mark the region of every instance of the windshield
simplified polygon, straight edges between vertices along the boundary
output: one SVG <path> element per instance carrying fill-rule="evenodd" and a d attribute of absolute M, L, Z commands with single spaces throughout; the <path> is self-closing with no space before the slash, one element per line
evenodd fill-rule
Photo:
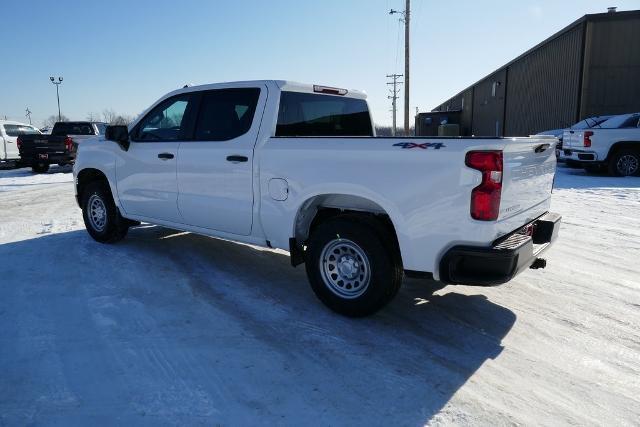
<path fill-rule="evenodd" d="M 20 135 L 42 134 L 39 130 L 31 126 L 27 125 L 5 124 L 4 127 L 6 134 L 11 137 L 16 137 Z"/>

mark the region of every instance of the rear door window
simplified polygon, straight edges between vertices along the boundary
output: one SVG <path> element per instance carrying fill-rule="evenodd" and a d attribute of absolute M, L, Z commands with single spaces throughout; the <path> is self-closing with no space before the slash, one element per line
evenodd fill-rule
<path fill-rule="evenodd" d="M 305 136 L 374 136 L 369 111 L 365 100 L 338 96 L 285 91 L 281 93 L 280 104 L 276 132 L 276 136 L 286 137 Z"/>
<path fill-rule="evenodd" d="M 195 131 L 195 140 L 206 141 L 224 141 L 236 138 L 248 132 L 253 121 L 261 89 L 255 88 L 235 88 L 233 89 L 222 89 L 203 92 L 197 119 Z"/>

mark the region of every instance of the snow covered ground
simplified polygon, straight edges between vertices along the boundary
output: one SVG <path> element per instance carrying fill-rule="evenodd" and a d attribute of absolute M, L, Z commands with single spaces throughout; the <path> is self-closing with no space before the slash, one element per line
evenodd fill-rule
<path fill-rule="evenodd" d="M 497 288 L 448 287 L 441 289 L 434 283 L 409 279 L 391 306 L 372 318 L 355 320 L 338 317 L 315 300 L 301 268 L 291 269 L 287 255 L 151 226 L 134 228 L 123 242 L 112 246 L 94 243 L 84 230 L 80 212 L 74 202 L 71 172 L 53 167 L 49 174 L 35 176 L 25 169 L 0 172 L 0 425 L 50 424 L 75 425 L 110 422 L 134 425 L 393 425 L 456 424 L 490 425 L 519 424 L 630 425 L 640 421 L 640 178 L 619 179 L 585 175 L 583 171 L 559 168 L 552 208 L 564 215 L 561 236 L 555 247 L 547 253 L 548 269 L 525 272 L 512 282 Z"/>

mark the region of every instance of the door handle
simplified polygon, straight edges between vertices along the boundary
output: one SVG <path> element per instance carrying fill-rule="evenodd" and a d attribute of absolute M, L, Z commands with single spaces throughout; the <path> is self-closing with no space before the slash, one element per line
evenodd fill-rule
<path fill-rule="evenodd" d="M 242 162 L 246 162 L 248 161 L 248 157 L 239 155 L 231 155 L 226 157 L 226 160 L 230 162 L 237 163 Z"/>
<path fill-rule="evenodd" d="M 172 159 L 174 158 L 174 154 L 170 153 L 160 153 L 159 155 L 158 153 L 158 158 L 163 160 L 167 160 Z"/>

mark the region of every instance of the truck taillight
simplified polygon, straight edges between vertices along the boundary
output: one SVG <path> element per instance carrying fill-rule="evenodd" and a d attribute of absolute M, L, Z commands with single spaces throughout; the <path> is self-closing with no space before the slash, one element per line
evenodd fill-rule
<path fill-rule="evenodd" d="M 22 142 L 21 138 L 19 135 L 16 140 L 16 144 L 18 149 L 20 149 Z"/>
<path fill-rule="evenodd" d="M 497 219 L 499 214 L 502 184 L 503 160 L 503 155 L 502 151 L 471 151 L 466 154 L 465 163 L 468 167 L 482 172 L 482 180 L 480 184 L 472 190 L 471 197 L 470 213 L 473 219 L 485 221 L 492 221 Z"/>
<path fill-rule="evenodd" d="M 583 135 L 583 146 L 586 147 L 591 147 L 591 141 L 590 137 L 594 134 L 593 133 L 592 131 L 585 131 Z"/>
<path fill-rule="evenodd" d="M 72 138 L 67 136 L 64 141 L 66 151 L 72 151 L 73 147 L 73 142 Z"/>

